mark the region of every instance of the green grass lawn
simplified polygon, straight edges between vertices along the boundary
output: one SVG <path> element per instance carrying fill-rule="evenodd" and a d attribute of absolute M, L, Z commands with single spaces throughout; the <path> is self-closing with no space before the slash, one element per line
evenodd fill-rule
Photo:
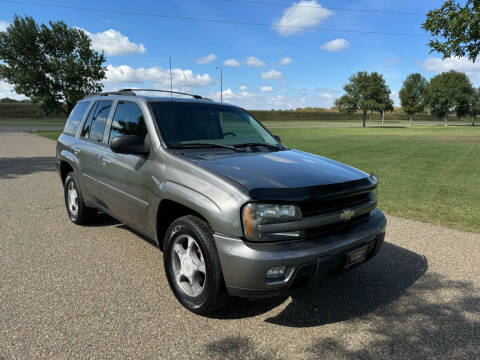
<path fill-rule="evenodd" d="M 351 165 L 367 172 L 374 172 L 379 177 L 379 207 L 389 214 L 475 232 L 480 232 L 480 127 L 464 127 L 372 128 L 312 128 L 308 129 L 278 128 L 272 126 L 271 131 L 282 137 L 282 142 L 287 146 L 328 157 Z M 58 137 L 59 131 L 39 131 L 38 134 L 53 139 Z"/>
<path fill-rule="evenodd" d="M 0 126 L 28 126 L 32 125 L 39 126 L 45 126 L 54 125 L 63 126 L 65 123 L 65 119 L 63 118 L 47 117 L 49 118 L 17 118 L 13 119 L 9 118 L 7 119 L 0 118 Z"/>
<path fill-rule="evenodd" d="M 48 131 L 40 130 L 34 132 L 39 135 L 53 140 L 57 140 L 62 131 Z"/>

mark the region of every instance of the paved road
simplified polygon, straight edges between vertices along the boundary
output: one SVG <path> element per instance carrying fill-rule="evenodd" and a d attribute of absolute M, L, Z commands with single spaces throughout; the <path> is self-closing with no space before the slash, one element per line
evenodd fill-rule
<path fill-rule="evenodd" d="M 347 274 L 327 281 L 314 289 L 298 291 L 289 297 L 265 301 L 236 300 L 216 316 L 208 318 L 194 315 L 180 307 L 169 290 L 162 268 L 162 254 L 152 244 L 110 218 L 101 216 L 93 226 L 79 227 L 69 222 L 64 208 L 60 183 L 54 169 L 54 142 L 37 136 L 19 133 L 0 133 L 0 359 L 206 359 L 333 359 L 478 358 L 480 351 L 480 234 L 470 234 L 389 216 L 387 243 L 377 258 Z"/>

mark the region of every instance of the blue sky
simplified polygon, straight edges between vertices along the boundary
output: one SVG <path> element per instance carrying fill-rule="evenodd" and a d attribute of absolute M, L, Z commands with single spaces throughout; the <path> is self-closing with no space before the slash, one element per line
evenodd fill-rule
<path fill-rule="evenodd" d="M 458 58 L 444 60 L 437 54 L 430 54 L 427 44 L 429 37 L 419 28 L 425 16 L 392 14 L 384 13 L 390 11 L 425 13 L 430 9 L 439 7 L 443 1 L 400 1 L 372 0 L 356 1 L 312 0 L 304 1 L 270 0 L 235 1 L 227 0 L 137 1 L 131 2 L 54 0 L 43 3 L 57 5 L 183 17 L 211 19 L 264 24 L 260 26 L 168 19 L 154 16 L 130 15 L 108 12 L 96 12 L 4 2 L 0 0 L 0 30 L 4 29 L 16 14 L 33 16 L 37 21 L 62 20 L 69 25 L 85 29 L 92 38 L 94 46 L 105 51 L 108 65 L 105 89 L 116 89 L 122 87 L 150 87 L 169 88 L 169 56 L 173 59 L 174 89 L 193 92 L 219 100 L 219 73 L 215 66 L 223 67 L 224 100 L 252 109 L 281 109 L 311 106 L 331 107 L 336 97 L 342 95 L 342 87 L 353 73 L 362 70 L 379 72 L 383 74 L 391 90 L 394 101 L 398 105 L 398 92 L 405 77 L 411 72 L 419 72 L 428 78 L 439 72 L 451 69 L 467 72 L 475 86 L 480 83 L 480 65 Z M 319 28 L 372 32 L 416 34 L 422 36 L 399 36 L 338 31 L 324 31 Z M 0 97 L 13 96 L 10 86 L 0 81 Z M 369 12 L 339 10 L 330 8 L 361 9 Z M 305 30 L 300 27 L 315 28 Z"/>

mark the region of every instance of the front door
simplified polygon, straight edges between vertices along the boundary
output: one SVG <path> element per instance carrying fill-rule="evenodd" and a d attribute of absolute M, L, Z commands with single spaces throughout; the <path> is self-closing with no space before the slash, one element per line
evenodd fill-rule
<path fill-rule="evenodd" d="M 126 223 L 150 233 L 152 230 L 148 215 L 149 206 L 153 196 L 152 185 L 153 181 L 146 156 L 139 156 L 113 153 L 108 146 L 103 149 L 100 157 L 101 169 L 100 179 L 101 199 L 107 209 L 115 216 Z M 118 101 L 107 138 L 108 145 L 116 136 L 129 135 L 136 135 L 150 141 L 145 124 L 145 118 L 139 106 L 135 102 Z"/>

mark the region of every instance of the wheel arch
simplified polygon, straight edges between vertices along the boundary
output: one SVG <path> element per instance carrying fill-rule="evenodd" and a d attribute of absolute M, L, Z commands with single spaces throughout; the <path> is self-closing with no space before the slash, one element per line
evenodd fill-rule
<path fill-rule="evenodd" d="M 156 220 L 156 236 L 159 247 L 163 252 L 163 247 L 164 237 L 167 230 L 171 223 L 177 219 L 183 216 L 190 215 L 196 216 L 204 221 L 210 226 L 208 220 L 198 212 L 191 208 L 179 202 L 169 199 L 164 199 L 160 201 L 157 209 Z"/>
<path fill-rule="evenodd" d="M 62 184 L 65 184 L 65 180 L 69 172 L 75 171 L 71 164 L 68 161 L 62 160 L 60 162 L 60 173 Z"/>

